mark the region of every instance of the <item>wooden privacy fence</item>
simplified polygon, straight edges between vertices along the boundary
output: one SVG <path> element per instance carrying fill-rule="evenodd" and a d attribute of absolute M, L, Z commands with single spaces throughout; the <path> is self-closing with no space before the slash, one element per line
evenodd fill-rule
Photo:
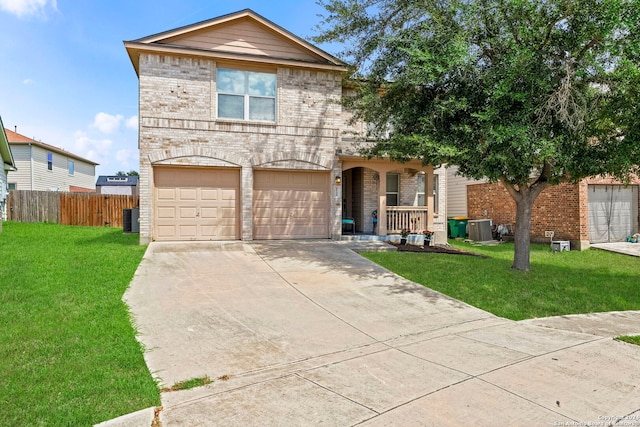
<path fill-rule="evenodd" d="M 100 226 L 123 227 L 123 210 L 137 207 L 139 202 L 139 196 L 86 193 L 76 193 L 18 190 L 9 191 L 7 210 L 9 220 L 20 222 L 47 222 L 65 225 Z"/>

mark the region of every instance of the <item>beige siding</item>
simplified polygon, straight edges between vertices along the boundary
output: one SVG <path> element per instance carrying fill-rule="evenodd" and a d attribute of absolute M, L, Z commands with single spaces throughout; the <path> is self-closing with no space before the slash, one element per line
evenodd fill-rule
<path fill-rule="evenodd" d="M 17 170 L 17 171 L 8 171 L 8 183 L 16 183 L 16 189 L 21 190 L 31 190 L 31 177 L 30 154 L 31 146 L 16 145 L 12 145 L 11 148 Z"/>
<path fill-rule="evenodd" d="M 49 151 L 44 148 L 33 145 L 11 145 L 18 171 L 9 172 L 9 182 L 16 182 L 18 190 L 53 191 L 69 191 L 69 187 L 74 186 L 95 189 L 95 166 L 73 158 L 68 157 L 61 153 L 53 152 L 53 170 L 48 170 L 47 163 L 47 155 Z M 68 159 L 74 160 L 75 171 L 73 176 L 68 174 Z"/>
<path fill-rule="evenodd" d="M 226 24 L 217 26 L 212 29 L 207 29 L 184 36 L 178 36 L 164 40 L 160 43 L 175 45 L 245 54 L 310 61 L 314 62 L 320 59 L 307 51 L 301 49 L 267 28 L 257 25 L 249 19 L 242 19 Z"/>
<path fill-rule="evenodd" d="M 136 195 L 132 193 L 133 186 L 101 186 L 96 188 L 97 192 L 100 194 L 104 194 L 125 195 Z"/>

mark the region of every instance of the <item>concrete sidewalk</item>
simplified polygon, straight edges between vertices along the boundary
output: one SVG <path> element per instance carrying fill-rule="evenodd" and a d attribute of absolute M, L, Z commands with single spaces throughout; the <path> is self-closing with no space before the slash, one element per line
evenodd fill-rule
<path fill-rule="evenodd" d="M 600 243 L 592 244 L 591 248 L 603 250 L 636 257 L 640 257 L 640 243 L 620 242 L 613 242 L 611 243 Z"/>
<path fill-rule="evenodd" d="M 146 349 L 145 358 L 150 370 L 165 385 L 205 375 L 217 380 L 198 389 L 163 393 L 162 427 L 229 425 L 429 425 L 448 426 L 471 425 L 566 425 L 591 422 L 604 426 L 622 416 L 626 425 L 640 425 L 640 348 L 603 336 L 502 319 L 401 278 L 357 255 L 340 243 L 324 241 L 151 244 L 125 296 Z M 626 331 L 640 333 L 639 318 L 629 315 Z M 151 425 L 148 418 L 139 425 Z"/>

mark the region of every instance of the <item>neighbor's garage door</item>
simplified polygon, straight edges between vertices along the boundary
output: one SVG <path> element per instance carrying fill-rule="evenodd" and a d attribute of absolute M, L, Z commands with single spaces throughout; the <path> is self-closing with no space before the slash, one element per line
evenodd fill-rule
<path fill-rule="evenodd" d="M 624 241 L 629 234 L 633 234 L 636 226 L 638 210 L 637 205 L 634 201 L 634 196 L 637 201 L 637 187 L 624 187 L 620 185 L 589 185 L 588 190 L 588 200 L 590 243 Z"/>
<path fill-rule="evenodd" d="M 323 172 L 258 171 L 254 173 L 254 239 L 284 239 L 329 238 L 329 200 L 330 192 L 329 173 Z"/>
<path fill-rule="evenodd" d="M 240 173 L 238 169 L 202 168 L 183 168 L 155 167 L 154 172 L 155 191 L 154 196 L 154 239 L 160 241 L 193 240 L 233 240 L 239 238 L 238 202 Z"/>

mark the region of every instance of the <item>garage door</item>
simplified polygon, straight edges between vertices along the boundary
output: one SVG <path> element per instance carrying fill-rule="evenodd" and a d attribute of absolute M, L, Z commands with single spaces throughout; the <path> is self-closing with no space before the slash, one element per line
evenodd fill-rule
<path fill-rule="evenodd" d="M 329 238 L 329 215 L 330 177 L 329 173 L 323 172 L 256 171 L 254 175 L 254 239 L 286 239 Z"/>
<path fill-rule="evenodd" d="M 638 207 L 634 200 L 637 200 L 637 187 L 625 187 L 618 185 L 589 185 L 588 192 L 589 226 L 591 243 L 624 241 L 627 236 L 634 233 L 637 226 Z"/>
<path fill-rule="evenodd" d="M 239 239 L 239 215 L 238 202 L 240 173 L 238 169 L 194 168 L 178 168 L 156 167 L 154 171 L 155 188 L 154 207 L 154 239 L 160 241 L 193 240 L 230 240 Z"/>

